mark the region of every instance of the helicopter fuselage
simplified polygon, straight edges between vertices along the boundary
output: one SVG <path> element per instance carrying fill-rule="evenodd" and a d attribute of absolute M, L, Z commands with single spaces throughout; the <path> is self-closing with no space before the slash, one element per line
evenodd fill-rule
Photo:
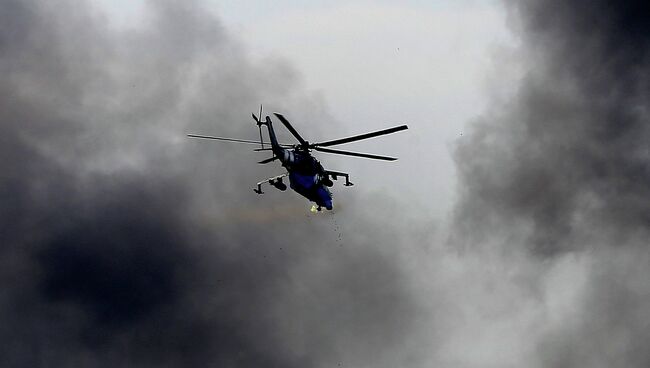
<path fill-rule="evenodd" d="M 332 183 L 319 161 L 310 154 L 309 150 L 300 147 L 294 148 L 284 148 L 278 142 L 271 122 L 268 118 L 263 124 L 267 126 L 274 155 L 281 161 L 283 167 L 287 169 L 291 189 L 321 207 L 331 210 L 333 207 L 332 195 L 327 186 L 331 186 Z"/>
<path fill-rule="evenodd" d="M 321 207 L 331 210 L 333 206 L 331 193 L 326 186 L 328 179 L 320 162 L 308 153 L 293 151 L 288 151 L 289 160 L 286 164 L 283 162 L 289 173 L 290 188 Z"/>

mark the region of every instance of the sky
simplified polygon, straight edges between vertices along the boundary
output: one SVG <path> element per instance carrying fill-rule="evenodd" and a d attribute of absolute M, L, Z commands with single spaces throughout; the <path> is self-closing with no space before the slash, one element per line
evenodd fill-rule
<path fill-rule="evenodd" d="M 258 1 L 206 1 L 206 10 L 218 17 L 230 35 L 244 45 L 247 57 L 261 63 L 283 62 L 290 64 L 301 86 L 328 109 L 328 125 L 337 124 L 335 129 L 322 128 L 325 136 L 310 139 L 319 140 L 379 129 L 404 123 L 410 124 L 412 132 L 408 137 L 393 137 L 370 143 L 360 143 L 356 147 L 398 155 L 410 164 L 392 168 L 382 163 L 357 162 L 329 157 L 322 158 L 359 174 L 367 188 L 381 190 L 397 186 L 432 205 L 425 209 L 431 217 L 444 218 L 453 203 L 455 170 L 450 153 L 451 145 L 462 133 L 467 121 L 481 113 L 487 104 L 485 89 L 491 73 L 495 72 L 492 55 L 515 45 L 516 40 L 506 27 L 504 7 L 496 1 L 476 1 L 394 2 L 368 1 L 300 2 L 286 1 L 272 4 Z M 147 22 L 142 1 L 100 1 L 97 6 L 109 12 L 112 24 L 119 28 L 140 27 Z M 299 127 L 303 124 L 302 134 L 310 138 L 309 121 L 293 121 Z M 373 172 L 386 169 L 391 171 L 380 181 L 372 180 Z M 391 143 L 402 147 L 406 141 L 411 143 L 408 151 L 391 150 Z M 417 170 L 424 166 L 435 167 L 435 170 Z M 515 74 L 512 81 L 499 80 L 505 85 L 517 79 Z M 413 177 L 413 169 L 418 171 L 417 179 Z"/>
<path fill-rule="evenodd" d="M 645 343 L 650 338 L 649 167 L 648 143 L 650 44 L 646 3 L 569 0 L 424 2 L 281 2 L 271 6 L 253 2 L 173 1 L 76 1 L 0 0 L 0 123 L 3 133 L 0 148 L 0 366 L 6 367 L 191 367 L 198 365 L 220 367 L 648 367 L 650 359 Z M 266 112 L 281 111 L 309 140 L 326 139 L 407 123 L 410 130 L 345 147 L 401 158 L 393 163 L 320 155 L 325 167 L 351 172 L 355 187 L 334 186 L 335 211 L 311 215 L 309 203 L 295 193 L 272 191 L 258 198 L 250 189 L 256 181 L 278 173 L 278 166 L 255 164 L 265 156 L 238 145 L 186 139 L 187 132 L 255 139 L 257 132 L 250 115 L 263 102 Z"/>

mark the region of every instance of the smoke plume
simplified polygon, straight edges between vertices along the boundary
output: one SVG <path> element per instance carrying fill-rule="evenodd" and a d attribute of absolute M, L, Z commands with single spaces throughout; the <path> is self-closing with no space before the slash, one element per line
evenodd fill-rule
<path fill-rule="evenodd" d="M 323 109 L 300 89 L 299 77 L 283 60 L 267 60 L 263 65 L 251 62 L 243 48 L 199 2 L 156 1 L 147 4 L 143 25 L 125 30 L 111 28 L 105 17 L 83 2 L 70 1 L 56 2 L 3 0 L 0 12 L 0 123 L 3 131 L 0 158 L 2 210 L 0 214 L 0 364 L 4 367 L 73 366 L 96 367 L 133 366 L 304 367 L 354 363 L 354 352 L 366 350 L 379 360 L 399 345 L 410 324 L 407 316 L 413 303 L 403 286 L 403 272 L 385 248 L 370 246 L 381 237 L 390 241 L 392 235 L 379 224 L 352 221 L 357 230 L 369 236 L 338 241 L 330 217 L 305 218 L 306 206 L 285 206 L 270 193 L 263 208 L 249 187 L 274 171 L 249 165 L 262 158 L 241 147 L 209 144 L 184 138 L 190 132 L 248 137 L 256 131 L 248 116 L 262 102 L 296 112 Z"/>
<path fill-rule="evenodd" d="M 456 209 L 454 243 L 470 249 L 484 248 L 505 254 L 525 251 L 540 268 L 534 282 L 538 303 L 543 303 L 543 314 L 528 336 L 534 342 L 528 357 L 539 366 L 550 367 L 644 367 L 650 365 L 650 353 L 643 347 L 650 336 L 650 283 L 650 257 L 648 245 L 650 222 L 650 123 L 650 24 L 647 19 L 650 8 L 646 1 L 543 1 L 508 1 L 511 23 L 520 38 L 524 72 L 515 96 L 504 103 L 494 105 L 489 112 L 475 122 L 469 139 L 460 143 L 455 154 L 461 183 L 461 199 Z M 565 269 L 567 262 L 577 270 L 573 275 L 557 275 L 558 269 Z M 563 293 L 571 299 L 561 301 Z"/>
<path fill-rule="evenodd" d="M 245 46 L 197 1 L 164 0 L 146 3 L 142 25 L 118 30 L 89 3 L 74 1 L 0 0 L 0 201 L 0 365 L 4 367 L 114 366 L 321 367 L 648 367 L 650 363 L 646 342 L 650 339 L 650 258 L 649 73 L 650 27 L 645 19 L 650 9 L 644 2 L 532 0 L 506 2 L 510 25 L 519 39 L 516 64 L 500 63 L 500 73 L 522 73 L 512 97 L 495 101 L 457 143 L 458 199 L 449 226 L 426 218 L 426 200 L 405 192 L 392 199 L 385 193 L 353 192 L 333 215 L 307 216 L 307 203 L 292 193 L 270 192 L 260 200 L 249 188 L 259 180 L 278 173 L 277 166 L 250 164 L 266 157 L 242 147 L 186 139 L 187 132 L 255 139 L 257 133 L 249 115 L 262 101 L 268 108 L 290 112 L 306 135 L 317 137 L 331 120 L 321 102 L 302 89 L 300 75 L 284 60 L 252 61 Z"/>

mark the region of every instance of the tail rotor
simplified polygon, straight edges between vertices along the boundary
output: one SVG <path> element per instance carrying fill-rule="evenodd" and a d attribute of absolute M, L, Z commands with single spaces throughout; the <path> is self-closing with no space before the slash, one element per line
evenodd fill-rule
<path fill-rule="evenodd" d="M 260 139 L 261 148 L 264 149 L 264 144 L 263 139 L 262 130 L 261 126 L 266 124 L 265 123 L 261 121 L 263 109 L 262 105 L 260 105 L 259 118 L 253 113 L 252 112 L 252 116 L 255 121 L 257 126 L 258 126 Z"/>

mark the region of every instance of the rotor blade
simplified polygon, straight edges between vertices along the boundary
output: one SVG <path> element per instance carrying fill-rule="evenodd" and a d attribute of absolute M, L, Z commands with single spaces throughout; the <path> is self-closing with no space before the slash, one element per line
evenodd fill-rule
<path fill-rule="evenodd" d="M 235 142 L 241 143 L 250 144 L 260 145 L 260 141 L 250 140 L 238 139 L 221 137 L 201 135 L 191 134 L 187 134 L 188 137 L 194 138 L 198 138 L 215 140 Z M 278 144 L 282 147 L 287 148 L 293 147 L 293 145 L 289 144 Z M 271 148 L 270 148 L 267 150 L 271 150 Z"/>
<path fill-rule="evenodd" d="M 316 146 L 317 147 L 313 147 L 314 150 L 327 153 L 338 154 L 359 157 L 373 159 L 391 161 L 397 160 L 397 158 L 393 157 L 376 155 L 372 154 L 362 153 L 347 151 L 324 148 Z"/>
<path fill-rule="evenodd" d="M 278 159 L 278 157 L 276 156 L 269 158 L 261 161 L 257 163 L 261 164 L 265 164 L 273 161 Z"/>
<path fill-rule="evenodd" d="M 342 144 L 356 141 L 370 138 L 383 135 L 389 134 L 408 129 L 408 125 L 399 126 L 382 130 L 349 137 L 312 144 L 313 147 L 318 146 L 322 147 Z"/>
<path fill-rule="evenodd" d="M 274 149 L 271 147 L 266 147 L 264 148 L 259 148 L 253 150 L 255 151 L 271 151 Z M 283 148 L 295 148 L 295 145 L 285 144 L 278 144 Z"/>
<path fill-rule="evenodd" d="M 228 141 L 242 143 L 259 145 L 260 143 L 259 141 L 249 140 L 239 139 L 220 137 L 202 135 L 188 134 L 186 135 L 189 137 L 195 138 L 210 139 L 215 140 Z"/>
<path fill-rule="evenodd" d="M 278 118 L 302 145 L 306 145 L 307 143 L 299 134 L 295 129 L 287 120 L 284 116 L 278 113 L 274 113 Z"/>

